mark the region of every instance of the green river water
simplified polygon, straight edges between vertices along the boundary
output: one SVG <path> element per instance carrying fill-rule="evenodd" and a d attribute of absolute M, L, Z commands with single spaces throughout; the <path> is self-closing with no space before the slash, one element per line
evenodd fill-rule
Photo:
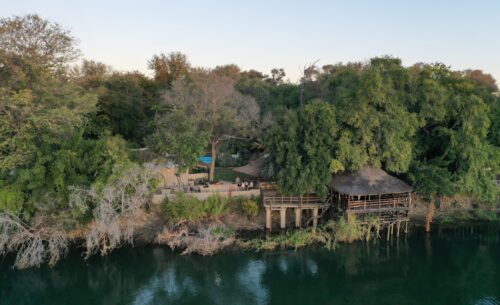
<path fill-rule="evenodd" d="M 425 304 L 476 304 L 500 305 L 500 236 L 498 228 L 472 231 L 468 228 L 446 231 L 429 235 L 417 232 L 390 242 L 381 241 L 348 245 L 342 245 L 333 251 L 312 247 L 296 251 L 290 250 L 257 253 L 251 252 L 229 251 L 209 257 L 183 256 L 171 252 L 165 247 L 145 247 L 119 250 L 106 257 L 95 257 L 85 262 L 77 252 L 71 254 L 52 269 L 45 267 L 20 271 L 10 269 L 11 261 L 7 259 L 0 260 L 0 304 L 75 305 L 80 304 L 105 305 L 124 304 L 225 304 L 284 304 L 319 305 L 323 304 L 396 305 Z"/>

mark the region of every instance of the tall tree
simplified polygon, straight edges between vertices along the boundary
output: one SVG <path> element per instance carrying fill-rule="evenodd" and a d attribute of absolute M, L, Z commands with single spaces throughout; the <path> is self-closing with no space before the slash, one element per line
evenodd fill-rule
<path fill-rule="evenodd" d="M 336 171 L 344 169 L 334 157 L 335 145 L 338 129 L 334 106 L 322 101 L 313 101 L 296 111 L 288 111 L 281 120 L 276 123 L 270 130 L 268 138 L 268 147 L 271 153 L 273 166 L 276 170 L 276 176 L 280 190 L 285 193 L 301 195 L 314 190 L 320 197 L 325 198 L 327 194 L 326 184 L 331 180 L 331 170 Z"/>
<path fill-rule="evenodd" d="M 367 163 L 377 167 L 383 166 L 391 172 L 402 173 L 407 171 L 413 157 L 413 151 L 412 139 L 418 127 L 417 116 L 408 110 L 407 104 L 411 102 L 411 85 L 408 73 L 402 65 L 400 60 L 388 57 L 373 58 L 366 66 L 348 65 L 337 68 L 334 73 L 322 78 L 327 89 L 323 92 L 324 98 L 330 101 L 336 106 L 337 116 L 341 131 L 339 141 L 339 158 L 349 169 L 358 169 Z"/>
<path fill-rule="evenodd" d="M 154 55 L 151 60 L 148 61 L 148 68 L 154 71 L 154 77 L 156 81 L 160 83 L 163 87 L 168 88 L 171 86 L 172 82 L 188 75 L 190 67 L 190 64 L 188 60 L 186 55 L 179 52 L 173 52 L 166 54 L 162 53 L 158 55 Z"/>
<path fill-rule="evenodd" d="M 494 175 L 500 170 L 500 150 L 488 141 L 488 134 L 491 127 L 490 114 L 490 106 L 477 94 L 471 80 L 459 73 L 455 73 L 442 64 L 415 66 L 417 92 L 414 111 L 418 114 L 421 126 L 417 134 L 414 144 L 416 155 L 410 173 L 410 177 L 422 194 L 431 200 L 431 204 L 442 196 L 456 194 L 468 195 L 481 200 L 493 201 L 499 193 L 493 182 Z"/>
<path fill-rule="evenodd" d="M 200 156 L 204 153 L 208 139 L 208 134 L 202 130 L 197 130 L 196 121 L 189 117 L 183 111 L 172 111 L 157 116 L 154 121 L 154 132 L 148 137 L 147 144 L 154 151 L 163 155 L 169 154 L 179 168 L 179 173 L 183 173 L 190 168 L 196 165 Z"/>
<path fill-rule="evenodd" d="M 212 157 L 210 168 L 210 181 L 214 180 L 215 164 L 219 145 L 226 140 L 245 137 L 249 136 L 256 129 L 259 115 L 259 107 L 253 98 L 241 94 L 234 89 L 235 81 L 227 77 L 218 75 L 211 71 L 200 69 L 191 71 L 190 80 L 181 79 L 174 82 L 171 89 L 165 94 L 165 106 L 173 112 L 180 111 L 192 122 L 198 132 L 208 134 L 209 144 Z"/>
<path fill-rule="evenodd" d="M 69 31 L 58 24 L 42 18 L 38 15 L 30 14 L 22 16 L 16 16 L 12 18 L 4 18 L 0 19 L 0 44 L 5 51 L 11 54 L 17 55 L 25 59 L 47 68 L 55 68 L 60 67 L 76 59 L 80 53 L 76 46 L 76 40 Z"/>

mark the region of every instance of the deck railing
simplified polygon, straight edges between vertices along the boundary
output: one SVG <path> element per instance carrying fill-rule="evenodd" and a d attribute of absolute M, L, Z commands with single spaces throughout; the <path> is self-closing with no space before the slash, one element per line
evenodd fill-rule
<path fill-rule="evenodd" d="M 349 211 L 357 213 L 369 213 L 373 212 L 396 211 L 408 211 L 410 208 L 410 200 L 409 196 L 407 197 L 399 197 L 387 198 L 364 200 L 350 200 L 347 209 Z"/>
<path fill-rule="evenodd" d="M 270 195 L 263 194 L 263 201 L 264 205 L 271 206 L 291 206 L 312 205 L 317 204 L 318 206 L 325 203 L 318 196 L 314 195 L 293 196 L 293 195 L 269 194 Z"/>

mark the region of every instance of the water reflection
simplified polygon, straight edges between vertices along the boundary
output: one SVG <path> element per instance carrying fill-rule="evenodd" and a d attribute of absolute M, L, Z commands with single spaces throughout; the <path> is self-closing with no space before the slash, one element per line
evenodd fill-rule
<path fill-rule="evenodd" d="M 75 253 L 53 269 L 42 268 L 23 271 L 12 271 L 4 261 L 0 268 L 0 304 L 104 304 L 108 305 L 119 304 L 242 304 L 388 304 L 473 304 L 500 305 L 500 267 L 498 261 L 500 250 L 498 235 L 490 237 L 482 235 L 465 236 L 453 234 L 442 234 L 438 236 L 413 235 L 409 240 L 403 239 L 387 243 L 382 241 L 342 246 L 333 252 L 322 249 L 310 248 L 298 251 L 280 251 L 260 253 L 226 253 L 210 257 L 178 256 L 161 247 L 123 250 L 103 258 L 97 257 L 85 262 Z"/>

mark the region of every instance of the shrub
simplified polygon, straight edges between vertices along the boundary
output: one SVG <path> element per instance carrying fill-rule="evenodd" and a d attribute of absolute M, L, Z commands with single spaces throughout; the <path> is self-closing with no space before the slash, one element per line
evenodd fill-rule
<path fill-rule="evenodd" d="M 257 202 L 253 200 L 244 200 L 241 205 L 242 211 L 246 216 L 251 217 L 255 217 L 258 215 L 259 211 L 259 206 Z"/>
<path fill-rule="evenodd" d="M 338 222 L 334 223 L 334 233 L 335 241 L 340 242 L 344 242 L 351 243 L 355 241 L 363 239 L 367 234 L 365 229 L 363 225 L 357 221 L 357 218 L 353 215 L 347 218 L 340 218 Z"/>
<path fill-rule="evenodd" d="M 176 193 L 174 198 L 171 200 L 165 199 L 162 203 L 161 207 L 163 214 L 169 222 L 176 223 L 184 221 L 193 221 L 202 218 L 204 215 L 204 213 L 201 200 L 189 195 L 182 193 Z"/>
<path fill-rule="evenodd" d="M 203 207 L 207 217 L 218 217 L 229 212 L 229 204 L 230 200 L 228 198 L 224 198 L 218 194 L 214 194 L 207 198 L 203 203 Z"/>
<path fill-rule="evenodd" d="M 171 200 L 165 199 L 161 206 L 162 213 L 167 220 L 172 223 L 178 223 L 184 221 L 196 221 L 208 217 L 219 217 L 229 212 L 229 199 L 221 197 L 218 193 L 209 197 L 204 201 L 190 195 L 183 193 L 176 193 L 174 198 Z"/>

